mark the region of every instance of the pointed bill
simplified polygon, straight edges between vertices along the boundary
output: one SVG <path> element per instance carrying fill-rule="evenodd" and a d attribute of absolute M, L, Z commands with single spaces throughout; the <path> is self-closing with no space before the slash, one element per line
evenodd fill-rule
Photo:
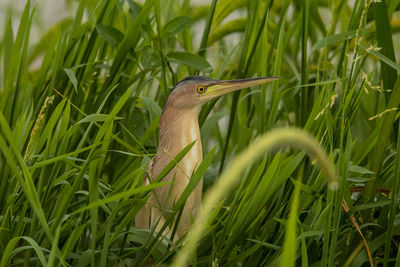
<path fill-rule="evenodd" d="M 257 78 L 243 79 L 233 80 L 219 81 L 215 84 L 207 86 L 206 92 L 203 93 L 202 96 L 218 96 L 222 95 L 245 88 L 247 88 L 258 85 L 263 84 L 279 79 L 279 77 L 265 77 L 261 78 Z"/>

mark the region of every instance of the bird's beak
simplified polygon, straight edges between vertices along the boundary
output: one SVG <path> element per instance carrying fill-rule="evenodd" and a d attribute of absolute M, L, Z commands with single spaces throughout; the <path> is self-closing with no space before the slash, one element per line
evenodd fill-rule
<path fill-rule="evenodd" d="M 222 95 L 245 88 L 247 88 L 258 85 L 263 84 L 279 79 L 278 77 L 264 77 L 262 78 L 257 78 L 243 79 L 233 80 L 219 81 L 215 84 L 213 84 L 207 87 L 206 92 L 203 93 L 202 96 L 218 96 Z"/>

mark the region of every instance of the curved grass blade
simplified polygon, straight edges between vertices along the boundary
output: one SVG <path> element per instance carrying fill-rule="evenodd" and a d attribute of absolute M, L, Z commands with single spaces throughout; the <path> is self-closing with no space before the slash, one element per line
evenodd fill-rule
<path fill-rule="evenodd" d="M 195 249 L 198 241 L 203 235 L 210 223 L 210 218 L 216 213 L 215 206 L 236 186 L 239 181 L 241 172 L 258 157 L 276 147 L 289 145 L 306 150 L 308 154 L 316 157 L 322 168 L 326 173 L 326 178 L 331 189 L 336 189 L 339 183 L 336 174 L 335 168 L 329 160 L 319 145 L 314 139 L 304 132 L 291 128 L 285 129 L 278 129 L 265 134 L 253 143 L 244 151 L 233 160 L 230 167 L 223 173 L 217 182 L 208 193 L 204 201 L 203 209 L 200 216 L 194 224 L 188 236 L 187 241 L 182 249 L 177 255 L 173 261 L 173 265 L 178 267 L 185 266 L 188 260 Z"/>

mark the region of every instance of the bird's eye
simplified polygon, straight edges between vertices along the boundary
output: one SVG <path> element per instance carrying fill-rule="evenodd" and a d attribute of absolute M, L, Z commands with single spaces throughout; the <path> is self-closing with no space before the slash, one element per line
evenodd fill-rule
<path fill-rule="evenodd" d="M 206 87 L 202 86 L 198 86 L 197 89 L 198 93 L 202 94 L 203 93 L 206 91 Z"/>

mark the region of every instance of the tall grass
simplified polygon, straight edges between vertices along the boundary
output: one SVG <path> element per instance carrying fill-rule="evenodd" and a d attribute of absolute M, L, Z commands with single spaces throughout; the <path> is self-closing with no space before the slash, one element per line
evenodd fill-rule
<path fill-rule="evenodd" d="M 86 0 L 77 2 L 74 15 L 50 27 L 35 44 L 31 39 L 32 28 L 39 19 L 35 5 L 29 1 L 19 16 L 5 9 L 0 41 L 0 266 L 138 266 L 152 261 L 158 264 L 173 264 L 176 256 L 186 255 L 193 266 L 257 266 L 276 265 L 367 266 L 371 263 L 359 229 L 364 236 L 374 265 L 392 266 L 400 264 L 398 211 L 400 166 L 399 153 L 399 114 L 400 94 L 399 35 L 400 0 L 370 0 L 340 1 L 308 0 L 303 1 L 239 0 L 205 1 L 203 6 L 187 0 L 179 1 Z M 246 89 L 212 102 L 204 107 L 199 117 L 205 159 L 192 177 L 192 181 L 173 209 L 177 221 L 187 196 L 203 176 L 206 200 L 209 210 L 206 229 L 196 236 L 201 240 L 184 238 L 173 243 L 160 233 L 134 228 L 134 217 L 147 200 L 151 191 L 160 186 L 171 186 L 161 180 L 192 146 L 185 148 L 150 185 L 143 186 L 141 181 L 157 145 L 158 124 L 162 108 L 174 84 L 189 74 L 202 74 L 218 79 L 270 76 L 280 76 L 279 80 L 259 88 Z M 273 129 L 294 126 L 310 134 L 326 153 L 325 166 L 335 166 L 339 185 L 338 190 L 328 190 L 327 173 L 317 170 L 318 161 L 306 156 L 304 150 L 285 147 L 294 140 L 285 142 L 282 147 L 253 158 L 251 144 Z M 230 172 L 241 178 L 228 189 L 223 182 Z M 240 173 L 235 171 L 241 154 L 248 163 Z M 207 197 L 214 192 L 219 196 L 214 203 Z M 299 133 L 295 148 L 299 146 L 303 135 Z M 343 199 L 350 210 L 341 208 Z M 12 27 L 15 20 L 19 22 L 18 27 Z"/>

